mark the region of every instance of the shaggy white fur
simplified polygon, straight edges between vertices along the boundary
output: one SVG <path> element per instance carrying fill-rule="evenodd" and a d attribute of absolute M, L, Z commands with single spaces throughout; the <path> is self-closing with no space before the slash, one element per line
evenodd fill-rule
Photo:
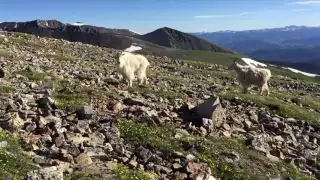
<path fill-rule="evenodd" d="M 247 93 L 250 86 L 255 86 L 259 88 L 260 90 L 260 95 L 262 95 L 264 90 L 268 91 L 267 92 L 267 97 L 269 94 L 268 82 L 271 77 L 271 73 L 269 69 L 262 68 L 258 68 L 253 66 L 243 66 L 234 61 L 234 63 L 227 69 L 232 70 L 233 68 L 237 74 L 237 79 L 244 89 L 244 93 Z"/>
<path fill-rule="evenodd" d="M 126 79 L 128 82 L 128 86 L 131 87 L 132 87 L 132 81 L 133 81 L 135 77 L 135 72 L 137 75 L 137 77 L 139 81 L 139 84 L 143 84 L 143 81 L 146 85 L 148 84 L 148 80 L 146 74 L 146 70 L 150 65 L 150 64 L 146 58 L 147 57 L 145 57 L 141 55 L 135 54 L 128 52 L 122 52 L 116 56 L 118 56 L 119 63 L 119 67 L 122 74 Z"/>

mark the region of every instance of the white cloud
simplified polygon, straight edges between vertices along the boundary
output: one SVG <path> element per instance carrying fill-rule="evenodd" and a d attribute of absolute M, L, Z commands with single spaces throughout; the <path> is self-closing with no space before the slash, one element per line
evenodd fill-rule
<path fill-rule="evenodd" d="M 290 3 L 288 4 L 295 5 L 293 4 L 306 5 L 320 5 L 320 0 L 312 0 L 310 1 L 299 1 Z"/>

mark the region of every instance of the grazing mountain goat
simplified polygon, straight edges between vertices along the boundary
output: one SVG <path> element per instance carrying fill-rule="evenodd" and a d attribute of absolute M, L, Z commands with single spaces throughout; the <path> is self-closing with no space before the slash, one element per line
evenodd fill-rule
<path fill-rule="evenodd" d="M 117 54 L 118 61 L 119 63 L 119 67 L 121 72 L 124 77 L 128 82 L 128 86 L 131 87 L 132 87 L 132 81 L 134 80 L 135 76 L 134 74 L 137 73 L 137 76 L 139 80 L 139 84 L 143 84 L 143 81 L 147 86 L 148 82 L 146 74 L 146 70 L 150 65 L 150 64 L 146 58 L 144 56 L 136 54 L 133 54 L 129 52 L 122 52 Z"/>
<path fill-rule="evenodd" d="M 271 78 L 271 74 L 270 70 L 262 68 L 258 68 L 250 65 L 248 66 L 243 66 L 237 63 L 236 60 L 235 60 L 233 64 L 227 69 L 231 70 L 235 70 L 235 71 L 237 74 L 237 78 L 239 82 L 243 87 L 244 89 L 244 93 L 247 93 L 250 86 L 255 86 L 259 88 L 260 90 L 260 95 L 262 95 L 263 91 L 266 90 L 267 90 L 267 96 L 269 95 L 269 91 L 268 84 L 267 84 L 270 78 Z"/>

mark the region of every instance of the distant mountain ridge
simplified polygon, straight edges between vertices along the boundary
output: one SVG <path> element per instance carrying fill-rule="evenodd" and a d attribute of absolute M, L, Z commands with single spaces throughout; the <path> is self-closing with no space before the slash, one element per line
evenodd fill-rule
<path fill-rule="evenodd" d="M 216 45 L 206 40 L 201 39 L 195 36 L 175 30 L 168 27 L 164 27 L 151 32 L 139 37 L 143 40 L 157 44 L 162 46 L 180 49 L 191 50 L 204 50 L 209 51 L 224 52 L 228 52 L 230 51 L 222 47 Z"/>
<path fill-rule="evenodd" d="M 35 21 L 19 22 L 6 22 L 0 23 L 0 29 L 7 31 L 27 33 L 47 37 L 59 38 L 74 42 L 80 42 L 105 47 L 119 49 L 123 50 L 129 47 L 133 44 L 141 46 L 145 49 L 157 53 L 164 51 L 174 51 L 174 49 L 191 50 L 203 50 L 216 52 L 233 53 L 233 52 L 208 41 L 202 39 L 196 36 L 165 27 L 166 28 L 161 28 L 150 33 L 143 35 L 138 34 L 127 29 L 115 29 L 86 25 L 79 22 L 72 24 L 65 24 L 56 20 L 33 20 Z"/>
<path fill-rule="evenodd" d="M 286 65 L 309 72 L 316 73 L 320 73 L 320 55 L 319 51 L 320 43 L 320 27 L 294 26 L 288 26 L 281 28 L 273 28 L 253 30 L 237 31 L 226 31 L 191 33 L 192 34 L 237 52 L 247 55 L 252 58 L 259 59 L 275 63 L 281 65 Z M 309 65 L 312 61 L 313 66 Z"/>

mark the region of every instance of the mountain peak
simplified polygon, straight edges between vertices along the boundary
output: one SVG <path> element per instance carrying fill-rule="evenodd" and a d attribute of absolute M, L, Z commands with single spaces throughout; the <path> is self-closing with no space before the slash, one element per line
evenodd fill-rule
<path fill-rule="evenodd" d="M 190 34 L 185 33 L 178 30 L 167 27 L 163 27 L 142 36 L 141 35 L 141 39 L 150 42 L 163 46 L 171 48 L 181 49 L 188 50 L 202 50 L 218 52 L 221 52 L 234 53 L 231 51 L 223 48 L 215 44 L 208 41 L 192 35 Z"/>

